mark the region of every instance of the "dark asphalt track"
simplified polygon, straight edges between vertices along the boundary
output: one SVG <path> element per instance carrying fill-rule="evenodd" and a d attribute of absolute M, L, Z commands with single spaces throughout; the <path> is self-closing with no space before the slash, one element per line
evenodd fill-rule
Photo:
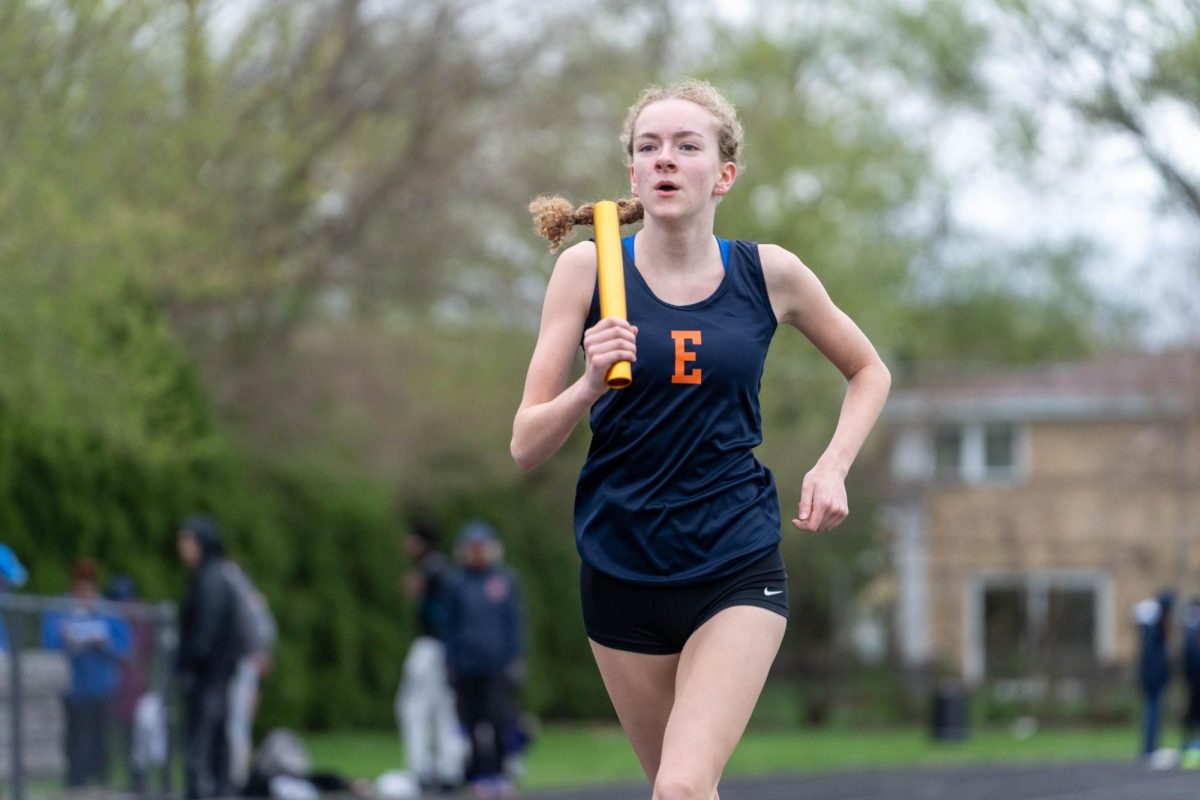
<path fill-rule="evenodd" d="M 1182 800 L 1200 800 L 1200 772 L 1165 771 L 1153 772 L 1132 764 L 1089 763 L 1040 766 L 977 766 L 867 771 L 800 776 L 725 779 L 720 786 L 721 800 Z M 649 786 L 627 785 L 581 790 L 523 792 L 518 796 L 527 800 L 650 800 Z"/>

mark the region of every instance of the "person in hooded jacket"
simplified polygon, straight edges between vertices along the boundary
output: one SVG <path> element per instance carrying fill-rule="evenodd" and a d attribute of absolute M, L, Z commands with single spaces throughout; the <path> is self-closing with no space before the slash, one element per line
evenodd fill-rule
<path fill-rule="evenodd" d="M 479 520 L 468 523 L 459 534 L 455 553 L 462 568 L 449 580 L 446 592 L 446 615 L 445 638 L 448 671 L 456 692 L 459 718 L 471 747 L 466 776 L 476 797 L 511 797 L 512 787 L 504 773 L 507 739 L 506 732 L 514 721 L 515 693 L 523 668 L 524 640 L 522 617 L 523 608 L 516 576 L 502 564 L 502 546 L 493 527 Z"/>
<path fill-rule="evenodd" d="M 1162 699 L 1171 675 L 1168 651 L 1171 617 L 1174 595 L 1170 590 L 1164 590 L 1155 598 L 1147 598 L 1136 605 L 1134 611 L 1135 621 L 1139 629 L 1140 649 L 1138 667 L 1138 677 L 1144 700 L 1142 755 L 1147 757 L 1153 755 L 1158 749 Z"/>
<path fill-rule="evenodd" d="M 226 734 L 229 688 L 242 653 L 236 594 L 226 575 L 224 550 L 218 525 L 211 518 L 198 515 L 185 519 L 180 528 L 177 541 L 180 557 L 191 574 L 180 610 L 180 643 L 178 670 L 184 695 L 185 731 L 184 739 L 186 796 L 190 799 L 230 795 L 229 749 Z"/>

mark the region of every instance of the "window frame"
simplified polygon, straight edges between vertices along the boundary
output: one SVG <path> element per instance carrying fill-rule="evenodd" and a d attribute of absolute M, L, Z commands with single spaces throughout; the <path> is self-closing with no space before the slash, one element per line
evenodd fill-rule
<path fill-rule="evenodd" d="M 1013 420 L 990 420 L 974 422 L 940 422 L 933 425 L 929 434 L 928 444 L 934 481 L 947 482 L 962 482 L 970 484 L 994 484 L 1015 483 L 1023 480 L 1029 475 L 1030 455 L 1030 440 L 1028 424 Z M 988 432 L 1001 427 L 1008 427 L 1011 432 L 1011 447 L 1012 463 L 1001 466 L 988 466 Z M 939 464 L 939 439 L 949 431 L 958 429 L 959 445 L 958 470 Z"/>
<path fill-rule="evenodd" d="M 1049 595 L 1051 590 L 1091 590 L 1093 598 L 1093 657 L 1098 665 L 1107 663 L 1115 657 L 1116 641 L 1114 579 L 1109 572 L 1099 569 L 1043 569 L 1011 571 L 979 571 L 968 577 L 964 588 L 962 673 L 969 683 L 977 683 L 987 678 L 985 599 L 989 589 L 1014 589 L 1024 592 L 1027 606 L 1025 612 L 1032 625 L 1044 624 L 1049 604 Z"/>

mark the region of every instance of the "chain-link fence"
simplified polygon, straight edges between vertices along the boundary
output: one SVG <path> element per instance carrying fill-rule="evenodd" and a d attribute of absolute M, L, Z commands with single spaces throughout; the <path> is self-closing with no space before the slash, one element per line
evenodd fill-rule
<path fill-rule="evenodd" d="M 87 790 L 91 797 L 162 795 L 171 793 L 172 759 L 177 727 L 171 702 L 171 666 L 177 640 L 176 614 L 174 605 L 38 596 L 0 593 L 0 796 L 18 800 L 43 800 L 62 796 L 66 790 Z"/>

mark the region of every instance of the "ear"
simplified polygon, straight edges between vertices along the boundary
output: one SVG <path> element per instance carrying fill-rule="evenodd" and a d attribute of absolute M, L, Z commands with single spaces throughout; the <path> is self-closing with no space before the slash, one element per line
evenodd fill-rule
<path fill-rule="evenodd" d="M 631 190 L 632 197 L 638 197 L 638 194 L 635 176 L 633 167 L 631 165 L 629 168 L 629 174 Z"/>
<path fill-rule="evenodd" d="M 722 166 L 718 179 L 713 191 L 714 195 L 721 196 L 725 195 L 732 187 L 736 179 L 738 172 L 738 168 L 736 162 L 724 162 Z"/>

